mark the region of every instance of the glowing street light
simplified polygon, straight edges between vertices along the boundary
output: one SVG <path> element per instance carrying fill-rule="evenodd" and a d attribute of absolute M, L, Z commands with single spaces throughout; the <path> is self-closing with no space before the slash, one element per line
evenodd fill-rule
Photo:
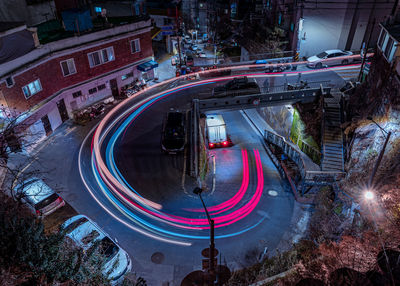
<path fill-rule="evenodd" d="M 369 201 L 373 199 L 374 199 L 374 194 L 373 192 L 368 190 L 368 192 L 367 190 L 364 194 L 365 199 L 369 200 Z"/>

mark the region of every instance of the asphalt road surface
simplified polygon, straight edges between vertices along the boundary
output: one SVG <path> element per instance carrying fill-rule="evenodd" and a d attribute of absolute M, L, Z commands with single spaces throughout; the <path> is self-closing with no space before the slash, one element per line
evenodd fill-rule
<path fill-rule="evenodd" d="M 101 191 L 92 171 L 91 156 L 91 137 L 95 121 L 85 126 L 75 126 L 69 123 L 63 125 L 39 147 L 35 156 L 37 160 L 26 168 L 27 170 L 38 169 L 45 170 L 46 182 L 55 189 L 60 190 L 63 197 L 80 213 L 87 215 L 95 221 L 128 252 L 133 262 L 132 271 L 145 278 L 149 285 L 160 285 L 167 281 L 174 285 L 180 285 L 180 281 L 191 271 L 201 269 L 201 250 L 208 246 L 208 229 L 183 229 L 152 218 L 150 222 L 156 226 L 172 232 L 202 237 L 201 239 L 171 236 L 169 238 L 188 243 L 184 245 L 165 242 L 150 237 L 130 228 L 130 224 L 139 230 L 144 227 L 134 223 L 118 210 Z M 228 148 L 215 149 L 209 152 L 210 160 L 215 157 L 215 188 L 210 183 L 203 195 L 206 205 L 211 208 L 228 200 L 235 196 L 241 188 L 245 175 L 243 162 L 248 161 L 248 186 L 240 201 L 229 211 L 234 212 L 249 203 L 257 196 L 258 200 L 251 212 L 242 218 L 228 225 L 222 225 L 216 227 L 216 248 L 221 252 L 222 264 L 226 263 L 232 270 L 254 263 L 258 255 L 267 247 L 271 250 L 277 247 L 285 232 L 290 231 L 289 224 L 292 218 L 294 201 L 292 195 L 284 189 L 278 173 L 265 152 L 261 138 L 239 111 L 219 111 L 224 117 L 233 146 Z M 185 110 L 189 108 L 193 98 L 208 96 L 213 84 L 183 90 L 159 101 L 147 109 L 127 128 L 125 133 L 117 140 L 114 149 L 115 162 L 123 178 L 142 196 L 163 206 L 162 211 L 171 216 L 180 216 L 193 219 L 205 219 L 204 212 L 192 210 L 202 208 L 199 198 L 191 194 L 196 182 L 185 174 L 185 153 L 177 155 L 165 155 L 161 153 L 160 140 L 162 119 L 170 108 Z M 344 80 L 333 71 L 327 71 L 303 75 L 302 80 L 319 81 L 330 80 L 330 86 L 341 86 Z M 82 175 L 93 194 L 92 196 L 82 182 L 78 164 L 81 142 L 88 137 L 82 147 L 81 158 Z M 269 77 L 269 85 L 282 85 L 286 80 L 282 77 Z M 15 165 L 25 160 L 24 156 L 18 155 L 13 158 Z M 295 82 L 297 78 L 293 75 L 287 77 L 289 82 Z M 262 86 L 266 77 L 260 77 L 256 79 Z M 260 181 L 262 181 L 261 195 L 258 195 Z M 151 219 L 142 214 L 136 214 L 141 218 Z M 262 175 L 257 171 L 262 169 Z"/>

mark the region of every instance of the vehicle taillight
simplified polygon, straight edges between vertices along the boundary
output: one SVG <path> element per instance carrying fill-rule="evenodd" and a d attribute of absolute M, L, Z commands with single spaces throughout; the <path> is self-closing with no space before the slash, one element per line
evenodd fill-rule
<path fill-rule="evenodd" d="M 58 197 L 56 201 L 58 203 L 60 203 L 64 200 L 60 197 Z"/>
<path fill-rule="evenodd" d="M 214 144 L 213 143 L 209 143 L 209 148 L 213 148 L 214 146 Z"/>
<path fill-rule="evenodd" d="M 228 146 L 228 141 L 223 141 L 222 145 L 223 143 L 223 146 Z"/>

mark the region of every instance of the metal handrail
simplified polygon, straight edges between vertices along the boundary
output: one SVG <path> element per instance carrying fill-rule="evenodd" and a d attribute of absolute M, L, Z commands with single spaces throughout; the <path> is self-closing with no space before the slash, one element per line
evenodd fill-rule
<path fill-rule="evenodd" d="M 287 143 L 285 138 L 284 137 L 266 130 L 264 132 L 264 139 L 268 141 L 268 142 L 277 146 L 281 148 L 286 155 L 299 166 L 302 179 L 303 178 L 305 178 L 306 172 L 305 163 L 301 155 L 298 150 L 297 151 L 294 147 Z M 297 155 L 292 155 L 295 154 Z"/>

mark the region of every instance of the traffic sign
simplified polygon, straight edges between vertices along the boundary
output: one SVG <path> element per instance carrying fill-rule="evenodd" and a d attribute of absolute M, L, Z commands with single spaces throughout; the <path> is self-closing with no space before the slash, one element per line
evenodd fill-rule
<path fill-rule="evenodd" d="M 161 34 L 164 35 L 173 35 L 176 33 L 173 31 L 162 31 Z"/>

